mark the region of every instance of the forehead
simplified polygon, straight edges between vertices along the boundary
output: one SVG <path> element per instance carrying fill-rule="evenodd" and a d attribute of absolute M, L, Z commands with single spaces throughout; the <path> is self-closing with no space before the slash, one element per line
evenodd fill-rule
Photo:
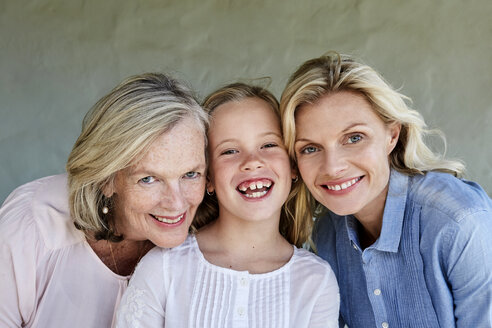
<path fill-rule="evenodd" d="M 247 98 L 239 101 L 231 101 L 218 106 L 212 113 L 211 125 L 209 134 L 216 134 L 219 132 L 223 132 L 238 133 L 241 129 L 241 127 L 254 127 L 254 131 L 250 131 L 250 133 L 263 129 L 272 129 L 280 131 L 280 120 L 268 103 L 261 99 L 257 98 Z"/>
<path fill-rule="evenodd" d="M 343 128 L 350 125 L 357 124 L 363 124 L 370 125 L 375 124 L 380 126 L 383 122 L 376 113 L 371 104 L 363 94 L 351 91 L 339 91 L 337 92 L 328 94 L 323 96 L 315 102 L 311 104 L 304 104 L 295 112 L 296 124 L 297 129 L 307 131 L 313 129 L 325 127 L 333 127 Z"/>
<path fill-rule="evenodd" d="M 171 175 L 180 175 L 189 171 L 205 165 L 205 137 L 202 129 L 198 122 L 191 118 L 186 118 L 179 122 L 170 130 L 163 133 L 155 140 L 151 144 L 144 156 L 130 168 L 131 173 L 139 171 L 150 171 L 163 176 Z"/>

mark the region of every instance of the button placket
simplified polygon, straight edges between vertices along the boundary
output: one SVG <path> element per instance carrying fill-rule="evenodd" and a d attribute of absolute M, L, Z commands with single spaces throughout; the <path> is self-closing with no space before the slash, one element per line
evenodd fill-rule
<path fill-rule="evenodd" d="M 236 320 L 243 321 L 248 321 L 248 309 L 249 293 L 249 289 L 250 281 L 248 273 L 244 273 L 246 274 L 240 275 L 237 279 L 237 295 L 234 314 Z"/>

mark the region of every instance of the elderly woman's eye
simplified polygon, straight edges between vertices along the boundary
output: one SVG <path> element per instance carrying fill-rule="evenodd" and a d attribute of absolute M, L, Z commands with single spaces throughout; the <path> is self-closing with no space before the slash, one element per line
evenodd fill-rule
<path fill-rule="evenodd" d="M 200 173 L 198 172 L 197 172 L 192 171 L 188 172 L 183 176 L 188 179 L 192 179 L 196 178 L 200 176 Z"/>
<path fill-rule="evenodd" d="M 146 184 L 147 184 L 151 183 L 155 181 L 155 178 L 151 176 L 146 176 L 148 177 L 145 177 L 139 180 L 143 183 Z"/>

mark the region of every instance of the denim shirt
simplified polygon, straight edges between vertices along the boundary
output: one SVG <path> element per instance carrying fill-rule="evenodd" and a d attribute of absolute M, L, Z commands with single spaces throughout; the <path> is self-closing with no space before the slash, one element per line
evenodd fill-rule
<path fill-rule="evenodd" d="M 492 201 L 478 184 L 458 179 L 447 173 L 430 172 L 425 175 L 407 176 L 392 169 L 383 216 L 381 235 L 374 244 L 362 250 L 360 246 L 357 232 L 359 223 L 353 216 L 338 216 L 330 212 L 316 221 L 313 238 L 320 256 L 329 262 L 337 277 L 340 289 L 341 327 L 345 322 L 350 328 L 365 327 L 492 327 Z"/>

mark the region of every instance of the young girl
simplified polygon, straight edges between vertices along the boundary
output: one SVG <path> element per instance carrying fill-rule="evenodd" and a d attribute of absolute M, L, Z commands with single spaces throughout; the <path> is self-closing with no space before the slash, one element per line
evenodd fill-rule
<path fill-rule="evenodd" d="M 116 327 L 338 327 L 339 296 L 337 282 L 329 265 L 313 254 L 298 247 L 308 240 L 312 218 L 304 213 L 305 204 L 296 204 L 297 180 L 282 141 L 278 103 L 273 95 L 263 88 L 236 83 L 217 90 L 205 100 L 204 105 L 212 120 L 208 135 L 209 180 L 206 187 L 207 195 L 197 215 L 195 226 L 198 230 L 195 235 L 190 235 L 183 245 L 172 249 L 154 248 L 140 263 L 121 302 Z M 295 186 L 291 192 L 292 180 Z"/>

